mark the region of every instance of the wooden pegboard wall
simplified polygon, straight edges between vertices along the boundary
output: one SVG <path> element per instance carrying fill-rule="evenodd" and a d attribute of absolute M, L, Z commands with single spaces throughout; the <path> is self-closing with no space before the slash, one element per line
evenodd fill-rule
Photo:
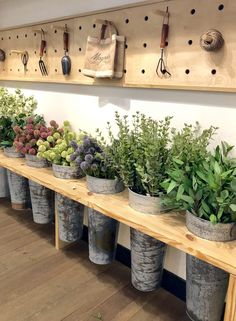
<path fill-rule="evenodd" d="M 102 84 L 126 87 L 142 87 L 198 90 L 221 91 L 236 91 L 236 45 L 236 39 L 234 35 L 236 10 L 236 0 L 171 0 L 151 4 L 143 5 L 80 17 L 4 31 L 0 31 L 0 48 L 6 52 L 6 61 L 0 63 L 0 80 L 10 80 L 44 82 L 84 84 Z M 96 34 L 101 28 L 93 22 L 97 19 L 105 19 L 113 21 L 117 27 L 120 34 L 126 36 L 126 50 L 125 73 L 122 80 L 96 80 L 83 76 L 81 72 L 83 68 L 87 36 Z M 172 75 L 171 79 L 160 79 L 156 74 L 156 68 L 160 53 L 159 47 L 162 21 L 163 17 L 159 13 L 165 10 L 168 3 L 170 14 L 170 29 L 168 45 L 166 52 L 168 67 Z M 225 45 L 219 52 L 211 53 L 205 51 L 200 48 L 199 42 L 201 34 L 210 28 L 215 28 L 222 32 L 225 40 Z M 62 37 L 63 31 L 59 28 L 68 25 L 70 36 L 70 42 L 69 55 L 72 61 L 72 68 L 70 76 L 63 76 L 61 68 L 61 58 L 64 54 Z M 45 32 L 48 46 L 46 51 L 45 60 L 49 74 L 47 78 L 41 75 L 38 64 L 39 56 L 40 34 L 33 30 L 42 28 Z M 12 49 L 29 51 L 28 72 L 24 74 L 20 56 L 9 53 Z"/>

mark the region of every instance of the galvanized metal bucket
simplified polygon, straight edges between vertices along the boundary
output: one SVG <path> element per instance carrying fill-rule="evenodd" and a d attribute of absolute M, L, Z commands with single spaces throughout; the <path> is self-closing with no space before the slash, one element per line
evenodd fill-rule
<path fill-rule="evenodd" d="M 5 148 L 4 149 L 4 155 L 11 158 L 23 158 L 26 157 L 22 154 L 16 151 L 14 147 L 7 147 Z"/>
<path fill-rule="evenodd" d="M 122 181 L 116 178 L 117 179 L 103 179 L 94 177 L 87 175 L 86 178 L 88 190 L 95 193 L 104 194 L 113 194 L 121 192 L 124 190 L 124 186 Z"/>
<path fill-rule="evenodd" d="M 236 240 L 236 223 L 229 223 L 225 224 L 221 223 L 213 224 L 209 221 L 197 217 L 188 211 L 186 213 L 186 225 L 189 231 L 201 238 L 213 241 L 219 241 L 223 242 Z"/>
<path fill-rule="evenodd" d="M 228 284 L 229 274 L 224 271 L 187 254 L 187 262 L 186 269 L 187 273 L 186 280 L 187 297 L 186 301 L 187 309 L 187 313 L 191 320 L 196 321 L 221 321 Z M 187 211 L 186 216 L 186 225 L 190 232 L 202 238 L 212 241 L 219 241 L 223 242 L 235 240 L 236 238 L 236 223 L 225 224 L 219 223 L 214 225 L 209 221 L 207 221 L 195 216 L 191 213 Z"/>
<path fill-rule="evenodd" d="M 28 181 L 29 180 L 24 177 L 17 174 L 16 174 L 9 170 L 7 170 L 8 183 L 9 187 L 11 200 L 12 208 L 16 210 L 23 210 L 29 207 L 30 205 L 30 197 Z"/>
<path fill-rule="evenodd" d="M 161 202 L 159 197 L 155 197 L 143 195 L 136 193 L 129 189 L 129 203 L 130 207 L 140 212 L 147 214 L 151 214 L 156 215 L 161 213 L 162 209 Z"/>
<path fill-rule="evenodd" d="M 119 222 L 116 220 L 108 217 L 104 215 L 99 212 L 89 208 L 88 211 L 88 220 L 89 242 L 89 258 L 93 263 L 103 265 L 110 264 L 114 261 L 116 253 L 118 232 L 119 228 Z"/>
<path fill-rule="evenodd" d="M 49 167 L 50 165 L 48 161 L 44 159 L 40 158 L 39 158 L 35 155 L 31 155 L 27 154 L 25 155 L 26 161 L 26 165 L 30 167 L 43 168 Z"/>
<path fill-rule="evenodd" d="M 116 252 L 117 244 L 117 240 L 119 227 L 119 223 L 117 220 L 110 218 L 95 210 L 88 208 L 88 220 L 89 242 L 89 256 L 90 260 L 94 263 L 103 265 L 112 263 L 114 261 Z M 103 194 L 113 194 L 121 192 L 124 188 L 123 184 L 120 180 L 116 179 L 112 180 L 106 179 L 102 179 L 89 176 L 86 176 L 87 180 L 87 184 L 88 188 L 91 192 Z"/>
<path fill-rule="evenodd" d="M 140 291 L 149 292 L 157 289 L 160 285 L 162 280 L 163 268 L 163 264 L 167 246 L 163 243 L 135 229 L 131 228 L 131 280 L 134 287 Z"/>
<path fill-rule="evenodd" d="M 59 237 L 61 241 L 68 242 L 75 242 L 81 239 L 83 232 L 84 207 L 83 205 L 68 198 L 56 192 L 56 202 L 58 218 L 59 226 Z"/>
<path fill-rule="evenodd" d="M 35 223 L 42 224 L 47 224 L 52 222 L 54 214 L 54 192 L 51 190 L 37 183 L 30 180 L 29 179 L 29 183 L 31 199 L 33 215 L 33 219 Z"/>
<path fill-rule="evenodd" d="M 10 197 L 10 195 L 8 183 L 7 176 L 7 172 L 5 168 L 0 168 L 0 198 L 6 198 Z"/>
<path fill-rule="evenodd" d="M 55 177 L 63 179 L 76 179 L 80 178 L 84 176 L 79 167 L 65 166 L 60 165 L 52 164 L 53 173 Z"/>
<path fill-rule="evenodd" d="M 186 296 L 187 314 L 192 321 L 221 321 L 223 313 L 225 300 L 228 284 L 229 275 L 224 271 L 198 259 L 190 255 L 187 255 L 186 284 Z"/>

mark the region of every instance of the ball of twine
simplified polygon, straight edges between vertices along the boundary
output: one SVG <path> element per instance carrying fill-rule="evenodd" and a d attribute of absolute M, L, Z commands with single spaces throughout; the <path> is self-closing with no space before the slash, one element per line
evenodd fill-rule
<path fill-rule="evenodd" d="M 206 32 L 200 37 L 200 44 L 201 48 L 207 51 L 217 51 L 220 49 L 221 49 L 224 44 L 224 39 L 220 31 L 213 29 L 211 29 Z"/>

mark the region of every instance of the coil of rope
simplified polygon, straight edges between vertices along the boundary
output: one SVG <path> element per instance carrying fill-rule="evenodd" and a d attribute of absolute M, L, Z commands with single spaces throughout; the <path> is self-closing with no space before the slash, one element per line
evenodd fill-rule
<path fill-rule="evenodd" d="M 217 51 L 222 48 L 222 47 L 224 44 L 224 40 L 223 36 L 220 31 L 219 31 L 215 29 L 211 29 L 201 35 L 200 40 L 200 44 L 201 48 L 207 51 Z"/>

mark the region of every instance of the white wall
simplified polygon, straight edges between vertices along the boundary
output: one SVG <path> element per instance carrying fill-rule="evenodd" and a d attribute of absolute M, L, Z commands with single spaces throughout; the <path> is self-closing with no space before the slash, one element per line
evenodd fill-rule
<path fill-rule="evenodd" d="M 38 101 L 38 113 L 43 113 L 47 120 L 54 119 L 59 122 L 68 119 L 72 124 L 74 128 L 80 128 L 93 133 L 97 127 L 105 129 L 107 121 L 114 122 L 114 111 L 131 114 L 138 110 L 158 119 L 162 118 L 167 115 L 174 115 L 173 126 L 180 128 L 185 122 L 189 122 L 193 123 L 197 120 L 205 127 L 212 125 L 219 126 L 218 134 L 215 141 L 225 140 L 232 144 L 235 144 L 236 134 L 235 124 L 236 116 L 235 100 L 236 94 L 192 92 L 139 89 L 129 89 L 98 87 L 45 84 L 14 82 L 1 82 L 0 85 L 13 88 L 17 87 L 22 88 L 27 95 L 33 94 Z M 103 7 L 127 3 L 136 1 L 121 0 L 117 1 L 113 0 L 107 4 L 108 1 L 77 1 L 55 0 L 47 1 L 47 5 L 44 12 L 38 9 L 44 2 L 25 0 L 18 1 L 14 0 L 8 0 L 0 4 L 0 28 L 11 25 L 17 25 L 56 17 L 63 15 L 75 14 L 83 11 L 94 10 Z M 182 277 L 185 277 L 185 256 L 182 252 L 169 248 L 164 267 Z M 129 248 L 129 232 L 127 227 L 122 226 L 119 237 L 119 242 Z M 27 4 L 29 6 L 26 13 L 22 9 Z M 19 1 L 23 6 L 19 6 Z"/>

